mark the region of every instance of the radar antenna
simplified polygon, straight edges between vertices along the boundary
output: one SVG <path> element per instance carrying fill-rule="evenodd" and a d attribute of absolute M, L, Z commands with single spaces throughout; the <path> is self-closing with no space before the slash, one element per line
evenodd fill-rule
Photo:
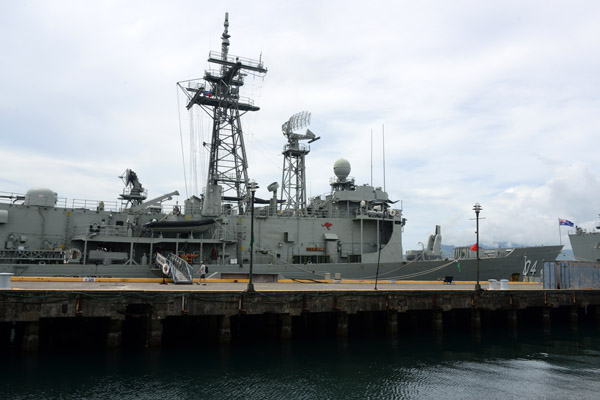
<path fill-rule="evenodd" d="M 284 155 L 281 194 L 281 199 L 285 201 L 281 206 L 281 210 L 293 210 L 299 213 L 304 213 L 307 205 L 306 192 L 305 165 L 305 157 L 310 151 L 310 147 L 299 142 L 307 139 L 309 144 L 321 138 L 316 137 L 314 133 L 307 129 L 305 134 L 295 133 L 294 131 L 300 130 L 310 125 L 311 113 L 307 111 L 303 111 L 294 115 L 286 122 L 282 126 L 283 135 L 287 137 L 288 141 L 284 148 L 283 155 Z"/>
<path fill-rule="evenodd" d="M 216 67 L 205 71 L 203 79 L 178 82 L 179 86 L 189 99 L 187 110 L 198 104 L 212 119 L 213 123 L 210 147 L 207 182 L 202 211 L 203 215 L 215 216 L 220 214 L 222 201 L 236 202 L 240 213 L 244 213 L 249 202 L 248 193 L 249 182 L 247 170 L 248 166 L 240 117 L 248 111 L 258 111 L 259 107 L 255 106 L 252 100 L 240 96 L 240 87 L 244 85 L 244 77 L 251 73 L 262 77 L 267 71 L 261 60 L 253 60 L 229 55 L 230 36 L 228 31 L 229 25 L 227 12 L 225 16 L 221 52 L 209 52 L 208 62 Z"/>
<path fill-rule="evenodd" d="M 119 178 L 124 182 L 125 186 L 121 195 L 120 194 L 121 199 L 127 201 L 127 203 L 133 206 L 141 204 L 147 197 L 147 191 L 148 190 L 144 189 L 135 172 L 131 169 L 127 169 Z"/>

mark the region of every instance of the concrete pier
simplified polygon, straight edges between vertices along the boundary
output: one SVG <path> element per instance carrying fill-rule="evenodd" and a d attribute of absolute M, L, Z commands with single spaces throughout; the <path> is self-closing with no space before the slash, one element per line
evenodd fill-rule
<path fill-rule="evenodd" d="M 0 290 L 0 347 L 34 351 L 58 346 L 71 347 L 170 346 L 200 346 L 209 343 L 225 343 L 258 340 L 289 340 L 307 338 L 345 338 L 357 335 L 393 337 L 416 333 L 439 335 L 456 330 L 470 330 L 476 338 L 487 330 L 505 329 L 510 332 L 533 327 L 547 332 L 558 327 L 571 327 L 575 329 L 584 324 L 600 329 L 600 290 L 507 290 L 485 291 L 446 289 L 429 290 L 403 289 L 352 289 L 336 290 L 336 284 L 314 290 L 311 285 L 299 287 L 272 284 L 272 289 L 253 293 L 237 290 L 173 286 L 149 286 L 147 290 L 104 287 L 91 289 L 26 289 Z"/>

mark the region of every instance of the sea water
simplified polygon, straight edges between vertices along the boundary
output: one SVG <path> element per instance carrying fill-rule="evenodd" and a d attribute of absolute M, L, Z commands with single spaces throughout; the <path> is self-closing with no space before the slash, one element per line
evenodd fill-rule
<path fill-rule="evenodd" d="M 595 329 L 554 331 L 551 335 L 536 331 L 520 332 L 516 335 L 500 332 L 476 336 L 469 334 L 401 336 L 394 340 L 383 337 L 365 337 L 342 340 L 244 343 L 226 346 L 206 345 L 191 349 L 179 348 L 71 352 L 59 351 L 45 351 L 32 354 L 9 352 L 0 355 L 0 399 L 310 399 L 568 399 L 600 399 L 600 332 Z"/>

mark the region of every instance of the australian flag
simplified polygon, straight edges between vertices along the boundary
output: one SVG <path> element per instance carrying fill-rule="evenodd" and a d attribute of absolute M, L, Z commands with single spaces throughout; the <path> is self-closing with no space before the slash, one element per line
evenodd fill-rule
<path fill-rule="evenodd" d="M 559 226 L 561 225 L 573 227 L 574 226 L 573 222 L 570 221 L 565 219 L 560 219 L 559 217 Z"/>

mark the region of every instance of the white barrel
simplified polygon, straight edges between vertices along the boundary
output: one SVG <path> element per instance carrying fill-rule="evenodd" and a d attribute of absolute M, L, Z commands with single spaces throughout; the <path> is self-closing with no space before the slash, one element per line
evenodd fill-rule
<path fill-rule="evenodd" d="M 11 289 L 10 284 L 11 280 L 11 276 L 15 275 L 12 273 L 0 273 L 0 289 Z"/>
<path fill-rule="evenodd" d="M 341 283 L 341 273 L 334 273 L 334 283 Z"/>
<path fill-rule="evenodd" d="M 489 284 L 489 290 L 497 290 L 497 280 L 495 279 L 490 279 L 488 280 Z"/>
<path fill-rule="evenodd" d="M 509 283 L 508 279 L 501 279 L 500 282 L 500 289 L 503 290 L 508 290 Z"/>
<path fill-rule="evenodd" d="M 330 280 L 331 278 L 331 273 L 324 273 L 324 280 Z"/>

